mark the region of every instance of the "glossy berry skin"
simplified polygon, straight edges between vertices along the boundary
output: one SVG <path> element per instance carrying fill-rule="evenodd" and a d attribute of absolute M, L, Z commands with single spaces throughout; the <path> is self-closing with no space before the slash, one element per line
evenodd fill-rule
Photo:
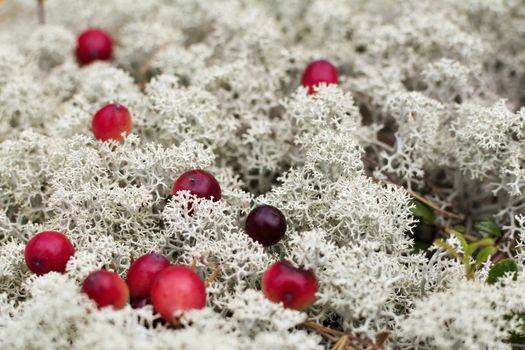
<path fill-rule="evenodd" d="M 314 302 L 317 289 L 317 280 L 314 273 L 310 270 L 306 270 L 294 267 L 288 261 L 278 261 L 270 265 L 263 275 L 262 280 L 262 289 L 265 296 L 270 300 L 277 303 L 282 302 L 285 308 L 300 310 L 304 310 Z"/>
<path fill-rule="evenodd" d="M 301 82 L 302 86 L 308 87 L 308 94 L 313 94 L 316 92 L 314 88 L 321 83 L 332 84 L 338 85 L 339 81 L 338 77 L 338 73 L 336 67 L 326 60 L 318 60 L 310 63 L 306 68 L 303 74 Z"/>
<path fill-rule="evenodd" d="M 173 189 L 173 194 L 183 190 L 187 190 L 192 194 L 200 198 L 212 199 L 214 201 L 219 201 L 221 198 L 221 189 L 219 184 L 215 177 L 210 173 L 206 171 L 198 169 L 194 169 L 186 172 L 179 176 L 175 182 Z"/>
<path fill-rule="evenodd" d="M 206 301 L 206 296 L 205 285 L 198 275 L 190 268 L 181 265 L 175 265 L 165 269 L 158 274 L 151 289 L 151 300 L 155 309 L 166 321 L 171 322 L 177 321 L 178 313 L 193 309 L 201 309 L 205 307 Z"/>
<path fill-rule="evenodd" d="M 63 273 L 65 272 L 67 263 L 70 257 L 74 255 L 75 251 L 74 247 L 67 237 L 63 233 L 52 231 L 45 231 L 40 233 L 39 233 L 29 240 L 25 248 L 25 260 L 29 270 L 38 275 L 42 275 L 52 271 Z"/>
<path fill-rule="evenodd" d="M 106 61 L 112 58 L 113 44 L 111 36 L 104 31 L 98 28 L 90 28 L 80 34 L 77 39 L 77 46 L 75 52 L 79 64 L 86 65 L 98 60 Z"/>
<path fill-rule="evenodd" d="M 281 240 L 285 233 L 287 228 L 286 219 L 282 212 L 278 209 L 269 205 L 262 205 L 253 209 L 248 216 L 245 223 L 245 231 L 252 239 L 260 243 L 264 246 L 269 246 L 274 244 Z"/>
<path fill-rule="evenodd" d="M 115 309 L 120 309 L 124 307 L 129 300 L 129 291 L 126 284 L 116 273 L 105 270 L 97 270 L 87 276 L 82 285 L 81 291 L 89 296 L 89 298 L 96 302 L 99 309 L 107 306 L 111 306 Z"/>
<path fill-rule="evenodd" d="M 128 134 L 132 131 L 131 114 L 127 108 L 118 104 L 108 104 L 96 112 L 92 120 L 92 130 L 96 139 L 103 141 L 112 140 L 116 140 L 122 143 L 123 141 L 122 133 Z"/>
<path fill-rule="evenodd" d="M 151 253 L 142 256 L 132 263 L 128 271 L 126 282 L 128 286 L 130 294 L 131 300 L 137 300 L 149 298 L 150 294 L 150 290 L 154 280 L 158 273 L 169 266 L 170 264 L 169 260 L 165 257 L 159 254 Z"/>

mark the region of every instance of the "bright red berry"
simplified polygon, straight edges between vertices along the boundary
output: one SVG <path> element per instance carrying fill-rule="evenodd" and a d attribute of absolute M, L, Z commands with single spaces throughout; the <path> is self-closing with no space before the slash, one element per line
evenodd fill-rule
<path fill-rule="evenodd" d="M 221 198 L 221 189 L 219 184 L 215 177 L 210 173 L 206 171 L 197 169 L 186 172 L 179 176 L 175 182 L 173 189 L 173 194 L 183 190 L 187 190 L 192 194 L 200 198 L 212 199 L 214 201 L 219 201 Z"/>
<path fill-rule="evenodd" d="M 318 60 L 310 63 L 306 68 L 303 74 L 302 78 L 301 83 L 304 87 L 308 87 L 308 94 L 314 94 L 315 92 L 314 87 L 318 86 L 320 83 L 333 84 L 338 85 L 338 73 L 336 67 L 326 60 Z"/>
<path fill-rule="evenodd" d="M 96 139 L 103 141 L 110 140 L 116 140 L 123 143 L 122 133 L 128 134 L 132 131 L 131 115 L 127 108 L 118 104 L 108 104 L 96 112 L 92 120 L 92 130 Z"/>
<path fill-rule="evenodd" d="M 89 298 L 95 301 L 99 309 L 107 306 L 111 306 L 115 309 L 121 309 L 126 305 L 129 299 L 129 291 L 126 284 L 116 273 L 105 270 L 97 270 L 88 275 L 82 285 L 81 291 L 89 296 Z"/>
<path fill-rule="evenodd" d="M 103 30 L 96 28 L 90 28 L 80 34 L 77 39 L 76 55 L 78 62 L 82 65 L 89 64 L 97 60 L 107 61 L 111 59 L 112 53 L 112 47 L 113 45 L 111 36 Z"/>
<path fill-rule="evenodd" d="M 282 302 L 284 307 L 298 310 L 302 310 L 307 308 L 314 302 L 317 289 L 317 280 L 314 273 L 310 270 L 306 270 L 292 266 L 288 261 L 278 261 L 269 266 L 263 275 L 262 280 L 262 288 L 263 292 L 268 299 L 274 302 Z"/>
<path fill-rule="evenodd" d="M 204 283 L 198 275 L 190 268 L 180 265 L 175 265 L 165 269 L 158 274 L 151 289 L 151 301 L 156 311 L 167 321 L 172 322 L 176 320 L 179 315 L 177 313 L 193 309 L 201 309 L 205 307 L 206 301 L 206 292 Z"/>
<path fill-rule="evenodd" d="M 285 233 L 287 228 L 286 219 L 282 212 L 275 207 L 268 205 L 262 205 L 253 209 L 248 216 L 245 223 L 245 230 L 250 237 L 264 246 L 269 246 L 274 244 L 281 240 Z"/>
<path fill-rule="evenodd" d="M 128 272 L 126 282 L 129 288 L 130 295 L 131 299 L 136 300 L 145 299 L 150 296 L 150 290 L 154 280 L 158 273 L 170 265 L 169 259 L 159 254 L 151 253 L 142 256 L 132 263 Z"/>
<path fill-rule="evenodd" d="M 75 251 L 73 244 L 68 239 L 65 235 L 59 232 L 51 231 L 47 231 L 36 234 L 33 238 L 29 240 L 25 248 L 25 260 L 29 270 L 38 275 L 42 275 L 52 271 L 63 273 L 65 272 L 67 263 L 70 257 L 74 255 Z"/>

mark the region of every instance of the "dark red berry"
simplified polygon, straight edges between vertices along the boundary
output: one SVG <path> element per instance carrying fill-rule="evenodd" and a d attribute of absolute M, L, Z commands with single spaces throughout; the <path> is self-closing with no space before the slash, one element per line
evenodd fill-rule
<path fill-rule="evenodd" d="M 130 296 L 132 300 L 147 299 L 150 295 L 150 290 L 154 280 L 158 273 L 170 265 L 169 259 L 159 254 L 151 253 L 142 256 L 132 263 L 128 272 L 126 282 L 129 288 Z"/>
<path fill-rule="evenodd" d="M 180 313 L 192 309 L 201 309 L 205 307 L 206 301 L 206 292 L 204 283 L 201 279 L 191 268 L 181 265 L 177 265 L 166 268 L 158 274 L 151 289 L 151 301 L 156 311 L 166 320 L 170 322 L 176 321 Z"/>
<path fill-rule="evenodd" d="M 105 270 L 97 270 L 88 275 L 82 285 L 81 291 L 89 296 L 89 298 L 95 301 L 99 309 L 107 306 L 111 306 L 115 309 L 121 309 L 126 305 L 129 299 L 129 291 L 126 284 L 116 273 Z"/>
<path fill-rule="evenodd" d="M 80 34 L 77 39 L 76 55 L 78 62 L 82 65 L 89 64 L 97 60 L 107 61 L 111 59 L 112 53 L 112 47 L 113 45 L 111 36 L 103 30 L 96 28 L 90 28 Z"/>
<path fill-rule="evenodd" d="M 262 280 L 262 289 L 265 296 L 270 300 L 277 303 L 282 302 L 284 307 L 297 310 L 302 310 L 307 308 L 314 302 L 317 289 L 317 280 L 314 273 L 310 270 L 306 270 L 292 266 L 289 262 L 283 260 L 276 262 L 269 266 L 263 275 Z"/>
<path fill-rule="evenodd" d="M 245 223 L 245 231 L 252 239 L 260 243 L 264 246 L 269 246 L 274 244 L 281 240 L 285 233 L 287 228 L 286 219 L 282 212 L 278 209 L 269 205 L 262 205 L 253 209 L 248 216 Z"/>
<path fill-rule="evenodd" d="M 127 108 L 118 104 L 108 104 L 96 112 L 92 120 L 92 130 L 96 139 L 103 141 L 110 140 L 116 140 L 123 143 L 122 133 L 128 134 L 132 131 L 131 115 Z"/>
<path fill-rule="evenodd" d="M 219 201 L 221 198 L 221 189 L 219 184 L 215 177 L 210 173 L 206 171 L 197 169 L 186 172 L 179 176 L 175 182 L 173 189 L 173 195 L 183 190 L 189 191 L 192 194 L 200 198 L 210 199 L 214 201 Z"/>
<path fill-rule="evenodd" d="M 46 231 L 38 234 L 29 240 L 25 248 L 25 260 L 29 270 L 38 275 L 42 275 L 52 271 L 63 273 L 65 272 L 67 263 L 70 257 L 74 255 L 75 251 L 74 247 L 65 235 L 59 232 L 51 231 Z"/>
<path fill-rule="evenodd" d="M 308 94 L 316 93 L 314 87 L 318 86 L 320 83 L 333 84 L 338 85 L 338 73 L 336 67 L 332 65 L 329 61 L 325 60 L 318 60 L 310 63 L 306 68 L 303 74 L 301 83 L 304 87 L 308 87 Z"/>

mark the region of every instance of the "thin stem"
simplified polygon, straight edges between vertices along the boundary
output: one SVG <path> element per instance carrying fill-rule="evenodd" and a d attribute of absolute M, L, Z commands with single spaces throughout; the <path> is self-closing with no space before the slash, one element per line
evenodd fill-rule
<path fill-rule="evenodd" d="M 45 11 L 44 0 L 37 0 L 37 7 L 38 21 L 40 25 L 44 25 L 45 23 Z"/>
<path fill-rule="evenodd" d="M 220 273 L 221 269 L 220 265 L 217 265 L 215 269 L 207 279 L 205 282 L 206 289 L 214 280 L 215 280 L 219 273 Z"/>
<path fill-rule="evenodd" d="M 372 341 L 368 339 L 364 339 L 356 336 L 350 335 L 340 331 L 325 327 L 315 322 L 311 321 L 305 321 L 303 324 L 305 327 L 315 331 L 334 342 L 340 341 L 342 337 L 346 336 L 346 341 L 350 340 L 372 348 L 376 350 L 383 350 L 383 347 L 377 345 Z M 344 349 L 348 350 L 355 349 L 352 345 L 346 345 Z"/>
<path fill-rule="evenodd" d="M 374 177 L 373 180 L 377 182 L 381 182 L 386 184 L 390 184 L 398 188 L 402 188 L 406 190 L 411 196 L 426 204 L 444 216 L 462 221 L 465 219 L 465 216 L 462 214 L 453 213 L 441 208 L 436 204 L 432 202 L 424 197 L 412 191 L 408 190 L 402 186 L 390 181 L 386 180 L 379 179 Z"/>

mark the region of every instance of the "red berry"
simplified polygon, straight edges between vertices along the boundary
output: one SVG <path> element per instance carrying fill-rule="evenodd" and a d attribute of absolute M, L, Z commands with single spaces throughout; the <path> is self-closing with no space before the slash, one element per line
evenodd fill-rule
<path fill-rule="evenodd" d="M 213 201 L 217 201 L 221 199 L 221 189 L 219 184 L 215 177 L 210 173 L 204 170 L 195 169 L 186 172 L 179 176 L 174 185 L 173 190 L 173 194 L 183 190 L 187 190 L 192 194 L 200 198 L 212 199 Z"/>
<path fill-rule="evenodd" d="M 75 251 L 74 247 L 65 235 L 59 232 L 51 231 L 46 231 L 38 234 L 29 240 L 25 248 L 25 260 L 29 270 L 38 275 L 42 275 L 52 271 L 63 273 L 65 272 L 67 263 L 70 257 L 74 255 Z"/>
<path fill-rule="evenodd" d="M 306 270 L 295 267 L 285 260 L 276 262 L 269 266 L 263 275 L 262 280 L 262 288 L 263 292 L 268 299 L 274 302 L 282 302 L 284 307 L 298 310 L 302 310 L 307 308 L 314 302 L 317 289 L 317 280 L 314 273 L 310 270 Z"/>
<path fill-rule="evenodd" d="M 77 39 L 76 55 L 78 62 L 82 65 L 91 64 L 93 61 L 100 60 L 106 61 L 111 59 L 112 53 L 112 39 L 110 35 L 101 29 L 95 28 L 90 28 L 80 34 Z"/>
<path fill-rule="evenodd" d="M 332 65 L 329 61 L 325 60 L 318 60 L 310 63 L 306 68 L 303 74 L 301 83 L 304 87 L 308 87 L 308 94 L 314 94 L 315 92 L 314 87 L 318 86 L 320 83 L 333 84 L 338 85 L 338 73 L 336 67 Z"/>
<path fill-rule="evenodd" d="M 151 253 L 142 256 L 132 263 L 128 272 L 126 282 L 129 288 L 131 299 L 136 300 L 149 298 L 150 294 L 150 290 L 154 280 L 158 273 L 170 265 L 169 259 L 159 254 Z"/>
<path fill-rule="evenodd" d="M 89 298 L 95 301 L 99 309 L 108 306 L 112 306 L 116 309 L 121 309 L 126 305 L 129 299 L 129 291 L 126 284 L 116 273 L 105 270 L 97 270 L 88 275 L 84 281 L 81 288 L 82 292 L 87 294 Z"/>
<path fill-rule="evenodd" d="M 177 313 L 193 309 L 201 309 L 205 307 L 206 301 L 206 292 L 204 283 L 196 273 L 190 268 L 180 265 L 176 265 L 167 268 L 160 272 L 155 280 L 151 289 L 151 301 L 156 311 L 167 321 L 172 322 L 176 320 L 178 316 Z"/>
<path fill-rule="evenodd" d="M 285 233 L 287 228 L 286 219 L 282 212 L 278 209 L 269 205 L 262 205 L 253 209 L 248 216 L 245 223 L 245 230 L 250 237 L 264 246 L 269 246 L 274 244 L 281 240 Z"/>
<path fill-rule="evenodd" d="M 108 104 L 96 112 L 92 120 L 92 128 L 95 138 L 102 141 L 111 140 L 116 140 L 123 143 L 122 133 L 128 134 L 132 131 L 131 115 L 127 108 L 118 104 Z"/>

